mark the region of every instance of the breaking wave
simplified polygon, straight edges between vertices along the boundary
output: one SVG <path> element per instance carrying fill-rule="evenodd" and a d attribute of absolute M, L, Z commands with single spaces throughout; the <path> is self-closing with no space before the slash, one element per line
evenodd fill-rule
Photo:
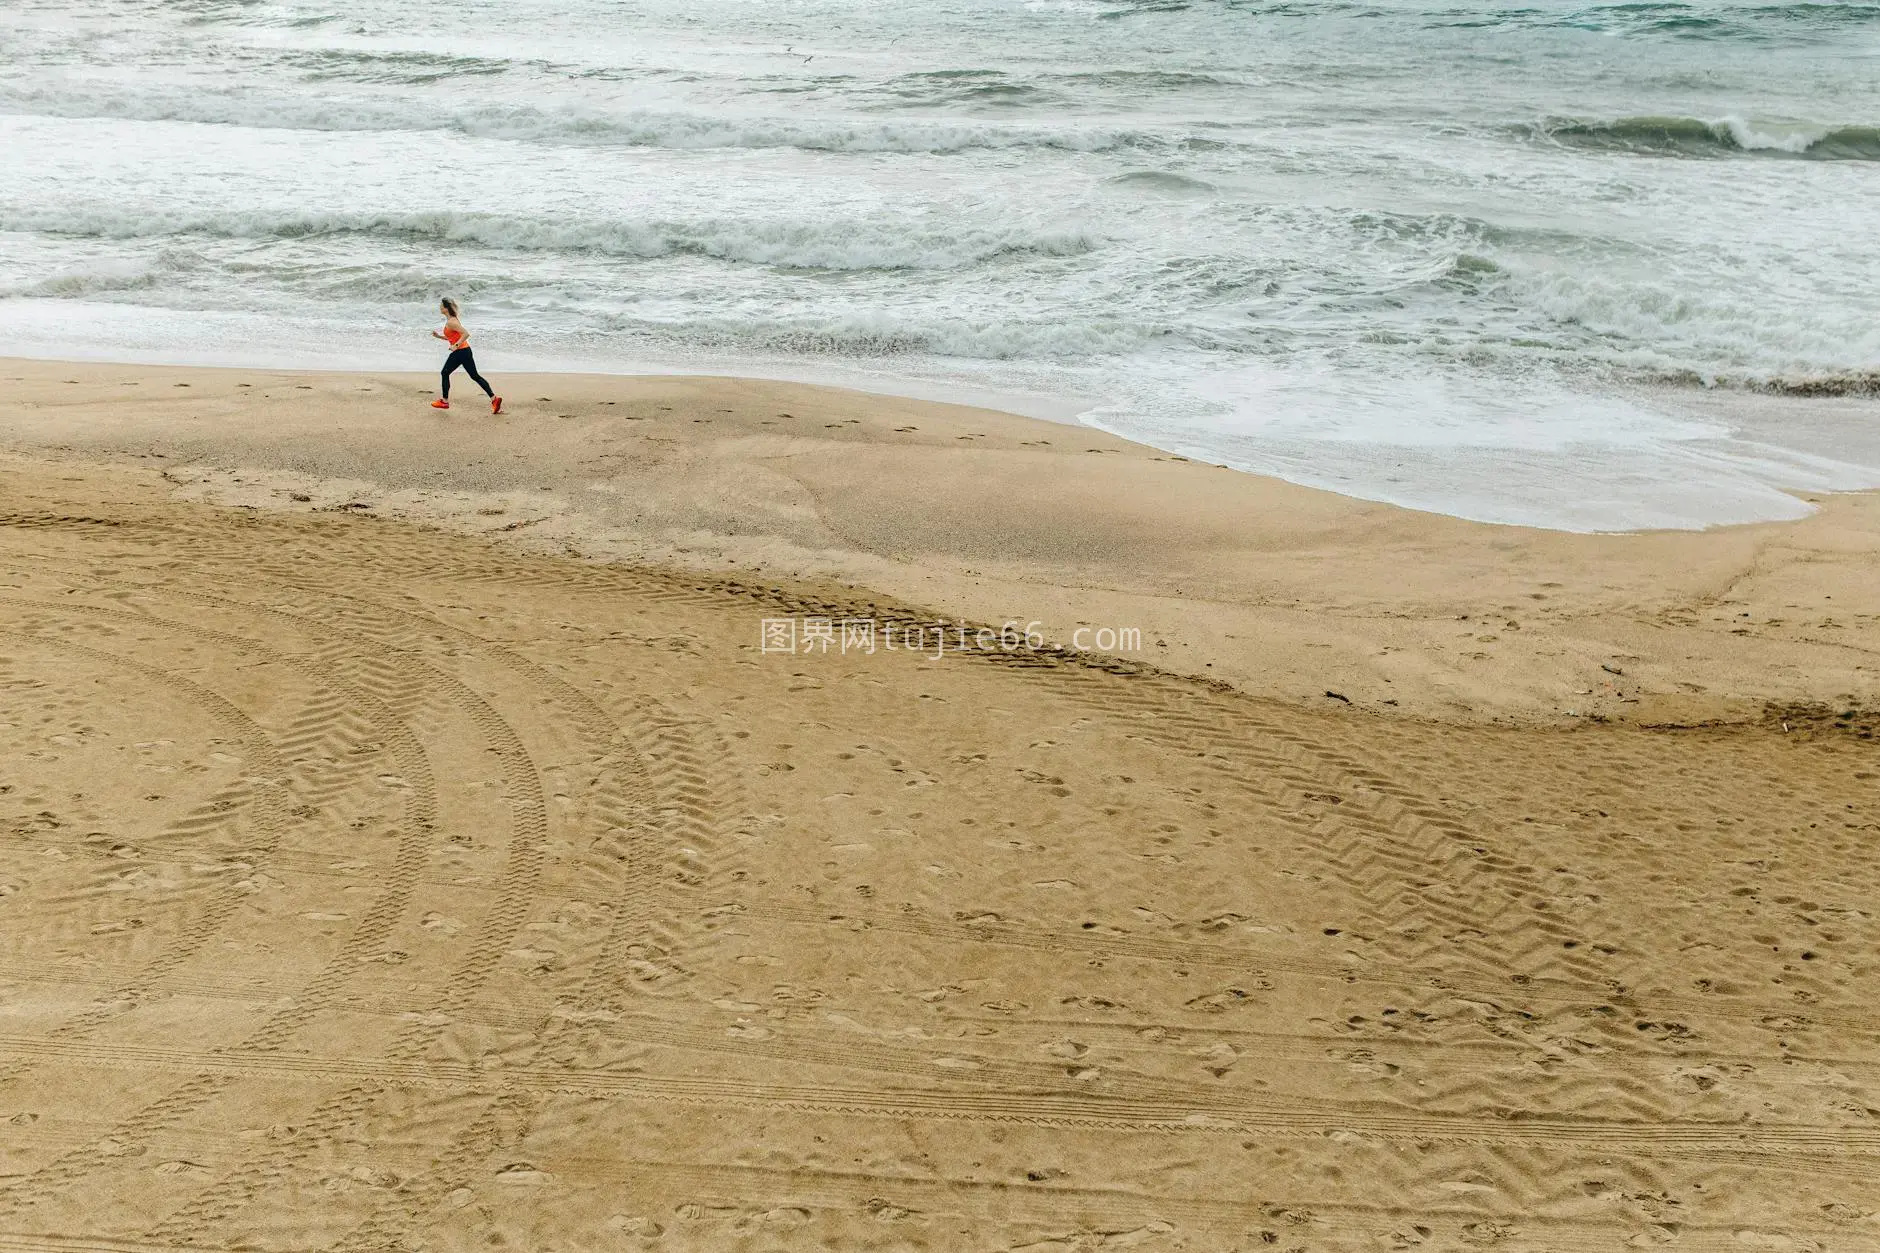
<path fill-rule="evenodd" d="M 1880 161 L 1880 126 L 1831 127 L 1751 121 L 1733 117 L 1711 120 L 1682 117 L 1642 116 L 1603 122 L 1568 119 L 1552 120 L 1527 129 L 1531 135 L 1568 147 L 1652 155 L 1709 158 L 1750 156 L 1849 161 Z"/>

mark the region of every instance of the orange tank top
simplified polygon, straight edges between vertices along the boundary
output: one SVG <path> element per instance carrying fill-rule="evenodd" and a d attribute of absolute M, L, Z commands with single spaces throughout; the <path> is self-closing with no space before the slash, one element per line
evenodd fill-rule
<path fill-rule="evenodd" d="M 465 332 L 455 329 L 447 324 L 442 331 L 447 342 L 454 348 L 458 347 L 466 336 Z"/>

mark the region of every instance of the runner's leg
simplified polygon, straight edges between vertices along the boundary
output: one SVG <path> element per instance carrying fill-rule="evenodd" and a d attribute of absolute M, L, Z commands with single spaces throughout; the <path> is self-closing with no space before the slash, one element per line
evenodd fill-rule
<path fill-rule="evenodd" d="M 463 364 L 467 375 L 493 399 L 494 395 L 493 387 L 477 372 L 472 349 L 466 348 L 459 350 L 463 357 Z"/>
<path fill-rule="evenodd" d="M 466 365 L 470 358 L 469 349 L 456 349 L 449 354 L 441 372 L 441 398 L 448 400 L 451 376 L 460 366 Z M 473 379 L 476 376 L 472 365 L 470 368 Z"/>

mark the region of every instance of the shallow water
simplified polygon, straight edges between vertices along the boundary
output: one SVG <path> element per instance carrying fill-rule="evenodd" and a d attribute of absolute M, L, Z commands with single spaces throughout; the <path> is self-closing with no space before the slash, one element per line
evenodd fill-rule
<path fill-rule="evenodd" d="M 1490 520 L 1585 529 L 1694 525 L 1796 515 L 1795 490 L 1880 485 L 1868 406 L 1820 408 L 1683 404 L 1662 383 L 1734 385 L 1856 372 L 1880 365 L 1880 85 L 1880 5 L 1195 3 L 564 0 L 23 2 L 0 11 L 0 139 L 12 161 L 0 194 L 0 352 L 256 364 L 424 368 L 437 294 L 462 300 L 486 368 L 703 369 L 814 378 L 1065 415 L 1192 455 L 1363 496 Z"/>

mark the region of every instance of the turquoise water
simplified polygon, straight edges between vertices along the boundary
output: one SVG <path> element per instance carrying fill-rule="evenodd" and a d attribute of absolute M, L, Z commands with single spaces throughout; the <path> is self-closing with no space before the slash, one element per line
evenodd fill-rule
<path fill-rule="evenodd" d="M 1880 5 L 1006 2 L 409 0 L 94 2 L 17 0 L 0 12 L 0 119 L 11 175 L 0 187 L 0 351 L 257 364 L 427 366 L 436 295 L 463 301 L 486 368 L 690 369 L 819 378 L 1068 415 L 1160 446 L 1349 493 L 1497 521 L 1591 529 L 1736 521 L 1798 513 L 1790 489 L 1880 485 L 1880 455 L 1864 409 L 1799 413 L 1791 442 L 1778 407 L 1746 427 L 1679 403 L 1680 392 L 1846 376 L 1880 367 Z"/>

